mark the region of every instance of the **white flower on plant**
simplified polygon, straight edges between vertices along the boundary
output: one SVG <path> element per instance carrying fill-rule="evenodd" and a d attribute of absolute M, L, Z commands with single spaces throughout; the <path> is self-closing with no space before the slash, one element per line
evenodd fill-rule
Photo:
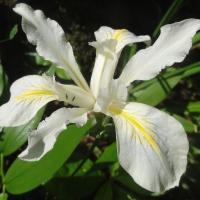
<path fill-rule="evenodd" d="M 56 67 L 65 69 L 78 86 L 64 85 L 57 82 L 54 77 L 42 76 L 34 75 L 26 76 L 14 82 L 11 88 L 11 97 L 9 102 L 0 107 L 0 127 L 18 126 L 27 122 L 36 114 L 39 109 L 47 103 L 53 100 L 64 101 L 80 108 L 62 108 L 57 110 L 49 117 L 39 124 L 38 129 L 28 132 L 28 148 L 18 156 L 25 161 L 37 161 L 49 151 L 52 149 L 58 135 L 61 131 L 66 129 L 66 125 L 70 123 L 74 123 L 78 126 L 84 125 L 87 121 L 87 114 L 90 112 L 101 112 L 113 118 L 116 129 L 117 151 L 120 164 L 133 178 L 135 182 L 148 190 L 157 192 L 164 191 L 178 185 L 181 176 L 186 169 L 188 148 L 188 141 L 184 130 L 181 124 L 172 117 L 152 107 L 140 103 L 130 102 L 126 102 L 127 94 L 127 86 L 135 80 L 148 80 L 154 77 L 166 66 L 171 66 L 173 63 L 182 61 L 188 53 L 191 46 L 191 39 L 200 27 L 200 20 L 194 19 L 190 19 L 162 27 L 160 36 L 152 46 L 140 51 L 132 57 L 123 70 L 119 78 L 114 80 L 113 75 L 121 52 L 125 45 L 143 41 L 150 45 L 150 40 L 149 36 L 136 36 L 125 29 L 119 30 L 115 30 L 108 27 L 102 27 L 95 33 L 96 41 L 89 44 L 96 48 L 96 60 L 89 87 L 79 69 L 74 57 L 71 45 L 66 40 L 65 35 L 61 27 L 54 21 L 46 18 L 40 10 L 33 11 L 32 8 L 25 4 L 17 4 L 14 11 L 22 16 L 22 26 L 24 31 L 27 35 L 28 41 L 37 46 L 36 49 L 39 55 L 55 64 Z"/>

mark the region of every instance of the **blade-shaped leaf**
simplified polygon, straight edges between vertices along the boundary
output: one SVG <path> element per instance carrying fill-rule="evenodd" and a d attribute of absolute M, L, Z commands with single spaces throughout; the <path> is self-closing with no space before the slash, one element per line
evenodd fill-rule
<path fill-rule="evenodd" d="M 186 111 L 188 112 L 195 113 L 199 113 L 200 111 L 200 101 L 196 101 L 198 102 L 190 102 L 189 104 L 185 105 L 175 106 L 164 108 L 161 110 L 166 111 L 172 113 L 182 113 Z"/>
<path fill-rule="evenodd" d="M 150 86 L 143 90 L 143 92 L 136 98 L 137 102 L 144 103 L 149 105 L 154 106 L 161 102 L 170 92 L 173 87 L 178 83 L 181 78 L 181 76 L 177 76 L 170 78 L 161 80 L 159 79 L 158 78 L 158 82 L 156 82 L 150 85 Z"/>
<path fill-rule="evenodd" d="M 15 25 L 10 32 L 9 35 L 8 39 L 1 40 L 0 43 L 6 42 L 7 41 L 12 40 L 18 31 L 18 25 Z"/>
<path fill-rule="evenodd" d="M 12 29 L 9 35 L 9 39 L 12 40 L 18 31 L 18 25 L 15 25 Z"/>
<path fill-rule="evenodd" d="M 28 191 L 36 187 L 42 183 L 48 180 L 62 165 L 69 157 L 78 144 L 85 133 L 94 125 L 94 121 L 92 120 L 87 122 L 87 124 L 80 128 L 78 128 L 74 125 L 68 127 L 65 131 L 61 132 L 53 149 L 48 153 L 40 160 L 36 162 L 26 162 L 19 159 L 15 160 L 15 161 L 11 166 L 6 174 L 4 183 L 6 186 L 7 191 L 13 194 L 20 194 Z"/>
<path fill-rule="evenodd" d="M 160 75 L 162 76 L 162 77 L 166 79 L 167 78 L 168 78 L 178 75 L 182 75 L 182 79 L 183 78 L 191 74 L 190 72 L 192 71 L 193 73 L 193 69 L 195 69 L 199 67 L 200 66 L 200 62 L 195 62 L 197 63 L 194 63 L 185 67 L 184 67 L 177 69 L 171 68 L 173 67 L 166 68 L 166 72 Z M 153 79 L 148 80 L 141 83 L 132 89 L 130 92 L 131 93 L 138 91 L 156 82 L 157 82 L 157 78 L 153 78 Z M 158 76 L 159 78 L 159 75 Z"/>

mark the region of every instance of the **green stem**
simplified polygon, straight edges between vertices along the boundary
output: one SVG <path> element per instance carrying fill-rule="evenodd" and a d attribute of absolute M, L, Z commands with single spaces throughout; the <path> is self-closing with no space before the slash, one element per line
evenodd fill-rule
<path fill-rule="evenodd" d="M 11 40 L 9 39 L 4 39 L 6 40 L 1 40 L 0 43 L 1 43 Z"/>
<path fill-rule="evenodd" d="M 2 188 L 2 193 L 5 193 L 5 189 L 4 180 L 4 175 L 3 166 L 4 158 L 2 152 L 0 156 L 1 157 L 0 160 L 1 164 L 0 165 L 0 174 L 2 178 L 3 187 Z"/>
<path fill-rule="evenodd" d="M 3 157 L 4 159 L 3 154 L 1 154 L 1 172 L 2 182 L 4 182 L 4 178 L 3 165 Z"/>

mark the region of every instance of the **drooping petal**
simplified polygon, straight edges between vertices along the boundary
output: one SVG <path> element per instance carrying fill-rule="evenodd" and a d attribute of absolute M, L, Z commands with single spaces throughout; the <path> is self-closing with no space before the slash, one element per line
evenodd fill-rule
<path fill-rule="evenodd" d="M 101 88 L 98 95 L 97 100 L 97 104 L 100 106 L 103 113 L 106 114 L 110 111 L 108 111 L 110 105 L 114 102 L 125 102 L 127 98 L 128 94 L 128 92 L 126 86 L 124 82 L 118 79 L 119 80 L 112 80 L 107 88 Z"/>
<path fill-rule="evenodd" d="M 138 184 L 148 190 L 156 192 L 164 191 L 173 187 L 178 186 L 180 178 L 186 169 L 188 148 L 188 141 L 182 125 L 172 117 L 152 107 L 138 103 L 129 103 L 125 104 L 119 103 L 114 103 L 109 107 L 110 114 L 113 118 L 115 124 L 117 137 L 117 141 L 118 157 L 121 165 L 132 177 Z"/>
<path fill-rule="evenodd" d="M 53 89 L 54 83 L 54 79 L 51 77 L 47 77 L 45 74 L 44 76 L 30 75 L 19 79 L 13 83 L 10 90 L 11 92 L 11 96 L 9 102 L 8 102 L 0 107 L 0 126 L 6 127 L 11 126 L 18 126 L 23 124 L 29 121 L 37 112 L 40 108 L 49 102 L 53 100 L 55 100 L 59 98 Z"/>
<path fill-rule="evenodd" d="M 191 39 L 194 35 L 200 28 L 200 20 L 194 19 L 188 19 L 186 20 L 172 24 L 163 26 L 161 29 L 161 33 L 159 37 L 155 43 L 150 47 L 146 49 L 140 51 L 134 56 L 130 60 L 127 64 L 119 78 L 125 82 L 127 86 L 134 80 L 148 80 L 154 77 L 166 66 L 170 66 L 176 62 L 181 62 L 185 57 L 188 53 L 192 43 Z"/>
<path fill-rule="evenodd" d="M 87 111 L 89 110 L 82 108 L 61 108 L 53 113 L 50 117 L 47 118 L 39 124 L 37 130 L 30 131 L 28 134 L 28 146 L 19 156 L 22 160 L 31 161 L 36 161 L 42 158 L 46 153 L 52 149 L 60 132 L 66 129 L 66 125 L 70 123 L 75 123 L 79 127 L 84 125 L 87 121 Z M 67 142 L 66 140 L 66 144 L 67 146 Z"/>
<path fill-rule="evenodd" d="M 115 30 L 109 27 L 103 26 L 99 28 L 99 30 L 95 32 L 95 36 L 97 41 L 100 42 L 102 42 L 108 39 L 112 39 L 117 40 L 116 53 L 119 53 L 124 47 L 124 46 L 128 45 L 132 45 L 133 43 L 144 42 L 148 45 L 150 45 L 151 41 L 150 37 L 148 36 L 137 36 L 125 29 L 117 30 Z"/>
<path fill-rule="evenodd" d="M 28 41 L 37 46 L 36 50 L 37 50 L 38 54 L 45 58 L 47 60 L 49 60 L 54 63 L 57 67 L 65 69 L 77 85 L 81 87 L 90 93 L 90 90 L 88 86 L 79 69 L 74 57 L 72 49 L 70 43 L 66 41 L 66 38 L 64 32 L 57 22 L 48 18 L 47 20 L 43 13 L 43 12 L 39 10 L 34 11 L 31 7 L 25 4 L 21 3 L 16 5 L 14 9 L 15 12 L 22 16 L 22 27 L 24 31 L 27 35 Z"/>
<path fill-rule="evenodd" d="M 107 40 L 101 43 L 99 42 L 94 42 L 90 43 L 90 45 L 95 47 L 96 49 L 96 58 L 94 67 L 91 79 L 90 85 L 91 91 L 94 97 L 96 98 L 98 94 L 99 90 L 99 88 L 107 88 L 109 83 L 112 79 L 114 75 L 114 73 L 118 60 L 118 56 L 115 52 L 115 50 L 117 42 L 114 40 Z"/>

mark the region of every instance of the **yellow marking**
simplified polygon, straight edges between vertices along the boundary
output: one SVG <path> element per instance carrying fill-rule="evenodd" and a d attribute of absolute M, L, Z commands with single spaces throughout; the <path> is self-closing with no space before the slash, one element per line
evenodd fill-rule
<path fill-rule="evenodd" d="M 159 154 L 161 153 L 161 151 L 159 147 L 156 142 L 148 132 L 141 126 L 137 120 L 138 119 L 136 119 L 128 113 L 121 110 L 115 107 L 110 106 L 109 111 L 123 117 L 128 121 L 130 122 L 138 128 L 143 134 L 147 140 L 148 142 L 155 151 Z"/>
<path fill-rule="evenodd" d="M 121 34 L 127 30 L 123 29 L 120 29 L 122 30 L 115 31 L 117 32 L 113 37 L 114 40 L 118 40 Z"/>
<path fill-rule="evenodd" d="M 56 96 L 56 94 L 49 90 L 30 90 L 18 96 L 13 100 L 14 102 L 20 100 L 21 100 L 28 97 L 28 98 L 31 97 L 38 96 L 36 97 L 41 96 Z"/>

